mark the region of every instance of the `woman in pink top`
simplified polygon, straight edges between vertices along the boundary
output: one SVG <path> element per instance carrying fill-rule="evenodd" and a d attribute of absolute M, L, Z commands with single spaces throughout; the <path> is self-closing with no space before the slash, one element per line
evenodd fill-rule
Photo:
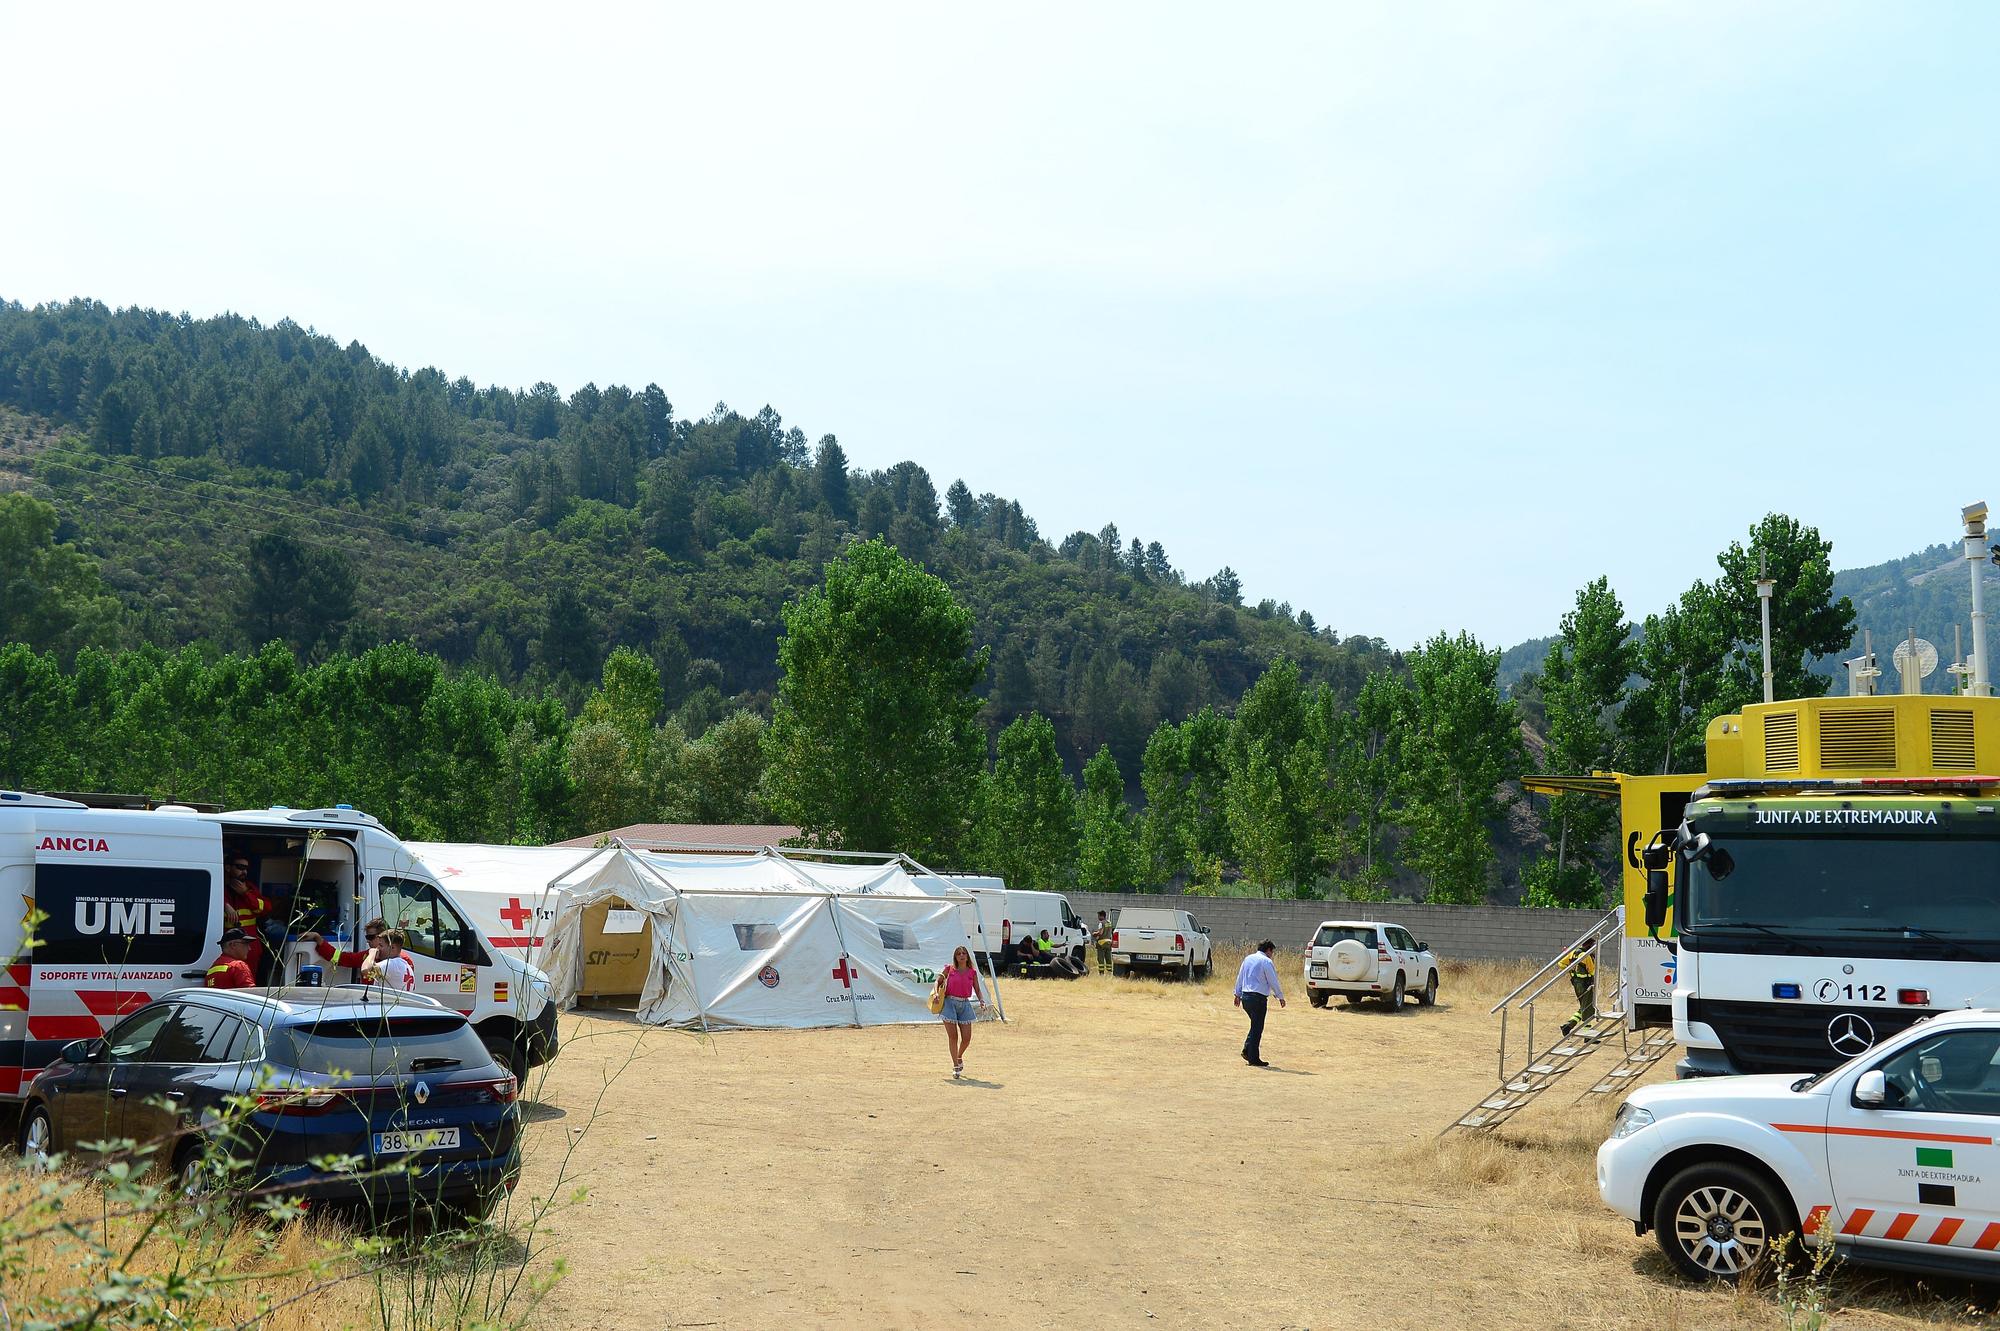
<path fill-rule="evenodd" d="M 953 1078 L 962 1077 L 964 1051 L 969 1045 L 977 1009 L 986 1006 L 982 985 L 968 949 L 962 945 L 955 949 L 951 965 L 940 975 L 938 983 L 945 995 L 941 1014 L 953 1063 Z"/>

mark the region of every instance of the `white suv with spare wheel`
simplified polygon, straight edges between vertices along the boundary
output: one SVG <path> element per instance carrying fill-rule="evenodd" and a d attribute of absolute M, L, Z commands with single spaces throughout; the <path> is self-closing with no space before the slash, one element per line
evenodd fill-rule
<path fill-rule="evenodd" d="M 1392 1011 L 1401 1009 L 1407 997 L 1427 1006 L 1435 1004 L 1438 988 L 1438 964 L 1433 954 L 1403 927 L 1383 922 L 1323 921 L 1305 948 L 1304 979 L 1310 1005 L 1322 1009 L 1336 993 L 1351 1005 L 1365 998 L 1383 999 Z"/>

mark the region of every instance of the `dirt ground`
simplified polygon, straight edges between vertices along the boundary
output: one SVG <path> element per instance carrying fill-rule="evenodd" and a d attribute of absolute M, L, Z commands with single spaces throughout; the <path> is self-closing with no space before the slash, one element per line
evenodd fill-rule
<path fill-rule="evenodd" d="M 692 1035 L 639 1028 L 611 1013 L 566 1017 L 562 1056 L 532 1084 L 534 1127 L 522 1197 L 586 1189 L 545 1224 L 568 1271 L 544 1304 L 542 1324 L 565 1331 L 680 1327 L 1207 1326 L 1335 1329 L 1466 1326 L 1689 1328 L 1786 1326 L 1777 1292 L 1690 1288 L 1673 1280 L 1655 1248 L 1596 1200 L 1591 1159 L 1613 1106 L 1568 1107 L 1587 1073 L 1515 1121 L 1501 1141 L 1436 1143 L 1436 1133 L 1496 1081 L 1496 1021 L 1485 1012 L 1507 978 L 1493 969 L 1447 974 L 1439 1008 L 1388 1013 L 1378 1005 L 1272 1008 L 1262 1071 L 1240 1061 L 1244 1022 L 1229 1000 L 1235 962 L 1218 957 L 1217 977 L 1198 985 L 1104 978 L 1006 983 L 1007 1024 L 981 1024 L 957 1083 L 938 1027 Z M 1836 1272 L 1831 1292 L 1835 1326 L 1979 1325 L 1979 1290 Z M 1298 956 L 1280 954 L 1280 974 L 1292 985 Z"/>

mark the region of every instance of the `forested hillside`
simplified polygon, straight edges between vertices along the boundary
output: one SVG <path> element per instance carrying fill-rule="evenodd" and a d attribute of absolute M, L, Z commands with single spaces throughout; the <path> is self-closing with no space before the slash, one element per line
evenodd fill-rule
<path fill-rule="evenodd" d="M 0 486 L 24 486 L 58 507 L 62 539 L 95 556 L 121 608 L 92 639 L 99 646 L 206 644 L 239 653 L 282 638 L 306 661 L 405 640 L 455 666 L 579 704 L 612 648 L 629 645 L 652 659 L 690 734 L 740 705 L 764 711 L 774 687 L 781 605 L 819 581 L 824 564 L 851 540 L 881 535 L 943 578 L 975 618 L 975 641 L 993 649 L 984 720 L 991 733 L 1030 711 L 1050 717 L 1071 770 L 1106 743 L 1131 774 L 1156 723 L 1235 703 L 1269 662 L 1283 653 L 1345 700 L 1393 656 L 1376 640 L 1340 637 L 1287 605 L 1244 606 L 1233 572 L 1190 580 L 1161 545 L 1115 525 L 1050 540 L 1016 501 L 976 490 L 978 476 L 940 484 L 915 461 L 857 470 L 832 433 L 813 439 L 772 410 L 680 412 L 660 386 L 488 388 L 432 368 L 409 371 L 287 321 L 269 326 L 235 316 L 200 319 L 82 301 L 32 308 L 0 302 Z"/>

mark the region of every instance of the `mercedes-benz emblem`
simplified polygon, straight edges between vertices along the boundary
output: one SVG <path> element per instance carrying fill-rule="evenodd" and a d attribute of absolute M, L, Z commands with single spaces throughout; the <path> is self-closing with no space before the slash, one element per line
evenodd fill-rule
<path fill-rule="evenodd" d="M 426 1104 L 432 1093 L 426 1081 L 418 1080 L 414 1088 L 414 1098 L 418 1105 Z M 1869 1040 L 1872 1044 L 1872 1032 Z M 1836 1042 L 1836 1050 L 1840 1047 Z M 1865 1043 L 1862 1047 L 1866 1047 Z"/>
<path fill-rule="evenodd" d="M 1851 1058 L 1871 1048 L 1876 1038 L 1872 1025 L 1865 1018 L 1853 1013 L 1841 1013 L 1828 1024 L 1827 1033 L 1828 1041 L 1833 1050 L 1844 1057 Z"/>

